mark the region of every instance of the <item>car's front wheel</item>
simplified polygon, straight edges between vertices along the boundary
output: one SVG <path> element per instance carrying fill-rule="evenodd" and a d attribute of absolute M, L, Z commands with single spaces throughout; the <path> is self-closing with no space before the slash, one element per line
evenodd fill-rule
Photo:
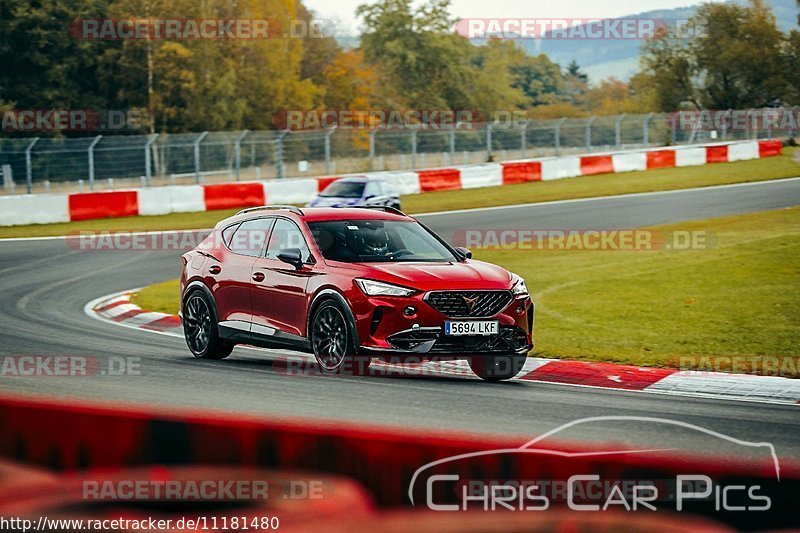
<path fill-rule="evenodd" d="M 314 355 L 322 371 L 326 373 L 335 373 L 361 375 L 367 373 L 370 363 L 370 358 L 356 355 L 354 336 L 344 311 L 339 304 L 332 300 L 327 300 L 319 305 L 314 314 L 311 324 L 311 332 L 310 339 Z"/>
<path fill-rule="evenodd" d="M 469 359 L 469 364 L 473 372 L 485 381 L 501 381 L 511 379 L 520 373 L 527 359 L 527 355 L 488 355 L 486 356 L 474 356 Z"/>
<path fill-rule="evenodd" d="M 189 295 L 184 306 L 183 321 L 184 334 L 189 349 L 196 358 L 220 360 L 229 356 L 235 345 L 223 341 L 219 335 L 217 317 L 209 297 L 203 291 L 197 290 Z"/>

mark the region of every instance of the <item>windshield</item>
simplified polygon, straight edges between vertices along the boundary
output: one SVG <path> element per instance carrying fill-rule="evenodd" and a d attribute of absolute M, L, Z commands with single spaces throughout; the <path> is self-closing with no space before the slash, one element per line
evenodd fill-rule
<path fill-rule="evenodd" d="M 336 181 L 329 185 L 319 196 L 326 197 L 360 198 L 362 198 L 365 186 L 365 182 L 358 182 Z"/>
<path fill-rule="evenodd" d="M 418 223 L 413 221 L 355 220 L 340 220 L 336 221 L 312 222 L 308 224 L 320 250 L 326 259 L 345 262 L 453 262 L 457 260 L 446 246 Z"/>

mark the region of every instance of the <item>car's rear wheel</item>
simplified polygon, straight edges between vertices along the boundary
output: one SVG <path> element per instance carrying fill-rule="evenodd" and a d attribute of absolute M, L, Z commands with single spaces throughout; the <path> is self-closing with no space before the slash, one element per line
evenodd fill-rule
<path fill-rule="evenodd" d="M 474 356 L 469 359 L 469 364 L 473 372 L 485 381 L 501 381 L 511 379 L 520 373 L 527 359 L 527 355 L 488 355 L 486 356 Z"/>
<path fill-rule="evenodd" d="M 184 306 L 183 321 L 184 334 L 188 346 L 193 355 L 197 358 L 219 360 L 228 357 L 232 352 L 234 345 L 223 341 L 219 336 L 218 322 L 213 305 L 208 297 L 204 292 L 197 290 L 189 295 Z"/>
<path fill-rule="evenodd" d="M 335 373 L 361 375 L 367 373 L 371 358 L 356 355 L 354 336 L 344 312 L 338 303 L 332 300 L 327 300 L 319 305 L 314 314 L 311 324 L 311 334 L 310 339 L 314 355 L 322 371 L 326 373 Z"/>

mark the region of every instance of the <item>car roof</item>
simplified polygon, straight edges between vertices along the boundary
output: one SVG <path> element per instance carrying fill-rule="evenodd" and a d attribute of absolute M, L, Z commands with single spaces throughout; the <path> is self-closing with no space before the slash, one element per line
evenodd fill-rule
<path fill-rule="evenodd" d="M 346 220 L 393 220 L 406 221 L 413 220 L 411 217 L 380 209 L 358 208 L 342 208 L 308 207 L 301 208 L 274 206 L 264 206 L 264 210 L 256 208 L 242 212 L 219 222 L 217 226 L 221 227 L 246 220 L 268 216 L 283 216 L 307 222 Z"/>
<path fill-rule="evenodd" d="M 379 209 L 357 208 L 333 208 L 314 207 L 310 208 L 303 208 L 304 215 L 300 218 L 307 222 L 329 221 L 342 220 L 400 220 L 405 221 L 412 220 L 410 217 Z"/>

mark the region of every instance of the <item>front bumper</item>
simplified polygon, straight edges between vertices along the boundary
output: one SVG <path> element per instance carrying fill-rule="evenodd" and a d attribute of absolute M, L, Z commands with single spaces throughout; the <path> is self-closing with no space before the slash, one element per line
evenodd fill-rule
<path fill-rule="evenodd" d="M 390 335 L 387 340 L 393 346 L 393 352 L 452 356 L 457 355 L 490 354 L 525 354 L 533 347 L 528 341 L 527 332 L 516 326 L 502 326 L 498 335 L 490 336 L 445 336 L 442 327 L 431 327 L 411 329 Z"/>
<path fill-rule="evenodd" d="M 351 303 L 355 315 L 359 342 L 359 351 L 366 354 L 383 355 L 413 354 L 440 357 L 462 357 L 485 354 L 526 354 L 533 348 L 533 328 L 534 306 L 529 296 L 519 296 L 512 299 L 504 309 L 490 317 L 475 318 L 475 320 L 498 320 L 500 327 L 499 335 L 490 336 L 445 336 L 444 323 L 449 320 L 471 320 L 466 318 L 451 318 L 430 306 L 426 300 L 428 293 L 407 297 L 365 297 Z M 417 310 L 413 316 L 407 316 L 402 311 L 410 306 Z"/>

